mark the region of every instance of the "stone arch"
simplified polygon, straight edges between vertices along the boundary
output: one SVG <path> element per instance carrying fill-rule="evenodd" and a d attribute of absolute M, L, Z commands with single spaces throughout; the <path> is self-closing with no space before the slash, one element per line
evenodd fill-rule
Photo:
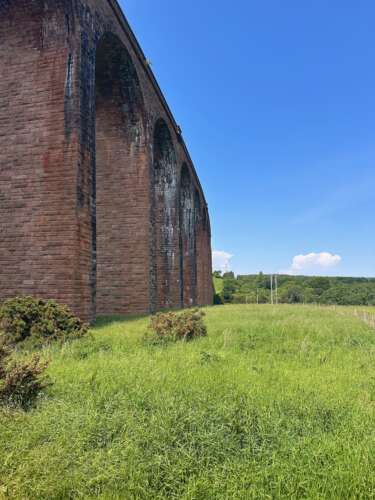
<path fill-rule="evenodd" d="M 197 200 L 197 191 L 194 187 L 190 171 L 186 163 L 182 165 L 180 180 L 179 201 L 180 237 L 180 252 L 181 294 L 181 304 L 185 307 L 190 307 L 196 304 L 197 298 L 197 243 L 196 239 L 197 231 L 197 210 L 199 198 Z"/>
<path fill-rule="evenodd" d="M 152 220 L 153 234 L 152 249 L 154 263 L 151 276 L 152 288 L 151 305 L 152 309 L 164 309 L 169 308 L 179 303 L 180 296 L 179 271 L 179 263 L 178 254 L 179 250 L 177 197 L 178 191 L 178 178 L 176 154 L 171 134 L 166 122 L 162 119 L 158 119 L 154 127 L 153 148 L 152 196 L 153 202 L 153 215 Z"/>
<path fill-rule="evenodd" d="M 95 82 L 95 163 L 93 175 L 93 263 L 96 276 L 96 301 L 98 314 L 107 314 L 146 311 L 148 307 L 148 294 L 144 289 L 147 278 L 147 271 L 143 271 L 145 258 L 148 254 L 148 242 L 147 221 L 142 219 L 147 212 L 147 164 L 145 150 L 144 102 L 138 75 L 128 50 L 116 35 L 107 32 L 98 41 L 96 49 Z"/>

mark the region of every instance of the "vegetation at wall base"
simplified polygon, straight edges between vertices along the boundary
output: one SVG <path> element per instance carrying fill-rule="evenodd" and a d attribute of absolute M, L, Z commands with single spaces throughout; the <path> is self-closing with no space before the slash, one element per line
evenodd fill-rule
<path fill-rule="evenodd" d="M 205 309 L 208 335 L 191 342 L 172 342 L 165 345 L 145 345 L 143 338 L 150 319 L 102 318 L 94 328 L 91 335 L 63 345 L 51 344 L 43 351 L 51 360 L 48 373 L 54 383 L 48 390 L 49 396 L 30 412 L 0 411 L 0 498 L 23 499 L 79 498 L 178 499 L 355 498 L 372 498 L 375 490 L 375 370 L 375 336 L 373 328 L 353 314 L 353 309 L 312 306 L 230 305 Z M 366 308 L 366 314 L 375 313 L 375 308 Z"/>
<path fill-rule="evenodd" d="M 80 338 L 87 333 L 88 328 L 79 318 L 75 317 L 69 309 L 53 300 L 48 300 L 27 296 L 19 296 L 5 301 L 0 308 L 0 341 L 6 344 L 13 345 L 18 343 L 27 341 L 30 345 L 39 346 L 52 341 L 58 341 L 63 342 L 72 339 Z"/>
<path fill-rule="evenodd" d="M 278 302 L 292 304 L 302 303 L 309 304 L 342 305 L 375 305 L 375 278 L 331 277 L 278 275 Z M 213 274 L 215 290 L 215 304 L 230 303 L 258 303 L 262 304 L 271 302 L 271 277 L 262 273 L 255 275 L 241 275 L 235 276 L 233 272 L 222 273 L 216 270 Z"/>
<path fill-rule="evenodd" d="M 39 396 L 50 384 L 45 374 L 48 364 L 37 352 L 26 354 L 29 351 L 57 341 L 61 344 L 68 340 L 80 338 L 87 333 L 87 326 L 82 323 L 79 318 L 75 317 L 67 307 L 63 306 L 52 300 L 47 300 L 26 296 L 21 296 L 5 301 L 0 308 L 0 406 L 8 408 L 19 408 L 25 410 L 32 408 Z M 21 358 L 16 351 L 21 344 L 25 355 Z"/>

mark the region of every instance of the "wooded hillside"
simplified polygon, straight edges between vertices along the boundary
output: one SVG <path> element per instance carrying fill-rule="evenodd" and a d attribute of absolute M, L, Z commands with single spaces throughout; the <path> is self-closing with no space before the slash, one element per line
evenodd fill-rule
<path fill-rule="evenodd" d="M 277 299 L 279 303 L 313 303 L 347 305 L 375 305 L 375 278 L 333 277 L 322 277 L 277 275 Z M 236 276 L 231 272 L 222 274 L 218 271 L 214 271 L 214 279 L 216 292 L 215 303 L 271 303 L 271 276 L 260 273 L 256 275 L 240 275 Z M 276 303 L 275 281 L 273 285 L 274 290 L 273 299 Z"/>

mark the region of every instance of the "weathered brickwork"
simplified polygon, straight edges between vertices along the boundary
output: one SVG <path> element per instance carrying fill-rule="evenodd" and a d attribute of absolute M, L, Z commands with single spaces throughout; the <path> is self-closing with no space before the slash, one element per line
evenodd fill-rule
<path fill-rule="evenodd" d="M 118 5 L 115 0 L 0 0 L 0 300 L 19 294 L 30 294 L 55 298 L 71 307 L 84 318 L 93 319 L 98 314 L 142 313 L 161 309 L 212 303 L 210 227 L 206 202 L 192 163 L 178 128 L 141 50 Z"/>

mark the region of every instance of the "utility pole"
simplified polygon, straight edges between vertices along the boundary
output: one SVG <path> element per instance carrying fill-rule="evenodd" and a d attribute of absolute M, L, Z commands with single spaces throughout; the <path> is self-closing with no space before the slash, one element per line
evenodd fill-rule
<path fill-rule="evenodd" d="M 256 300 L 258 306 L 259 304 L 259 296 L 258 287 L 256 290 Z"/>
<path fill-rule="evenodd" d="M 273 276 L 271 273 L 270 278 L 270 282 L 271 298 L 271 304 L 275 303 L 274 302 L 273 297 Z"/>
<path fill-rule="evenodd" d="M 278 303 L 278 286 L 277 273 L 275 276 L 275 290 L 276 306 Z"/>

